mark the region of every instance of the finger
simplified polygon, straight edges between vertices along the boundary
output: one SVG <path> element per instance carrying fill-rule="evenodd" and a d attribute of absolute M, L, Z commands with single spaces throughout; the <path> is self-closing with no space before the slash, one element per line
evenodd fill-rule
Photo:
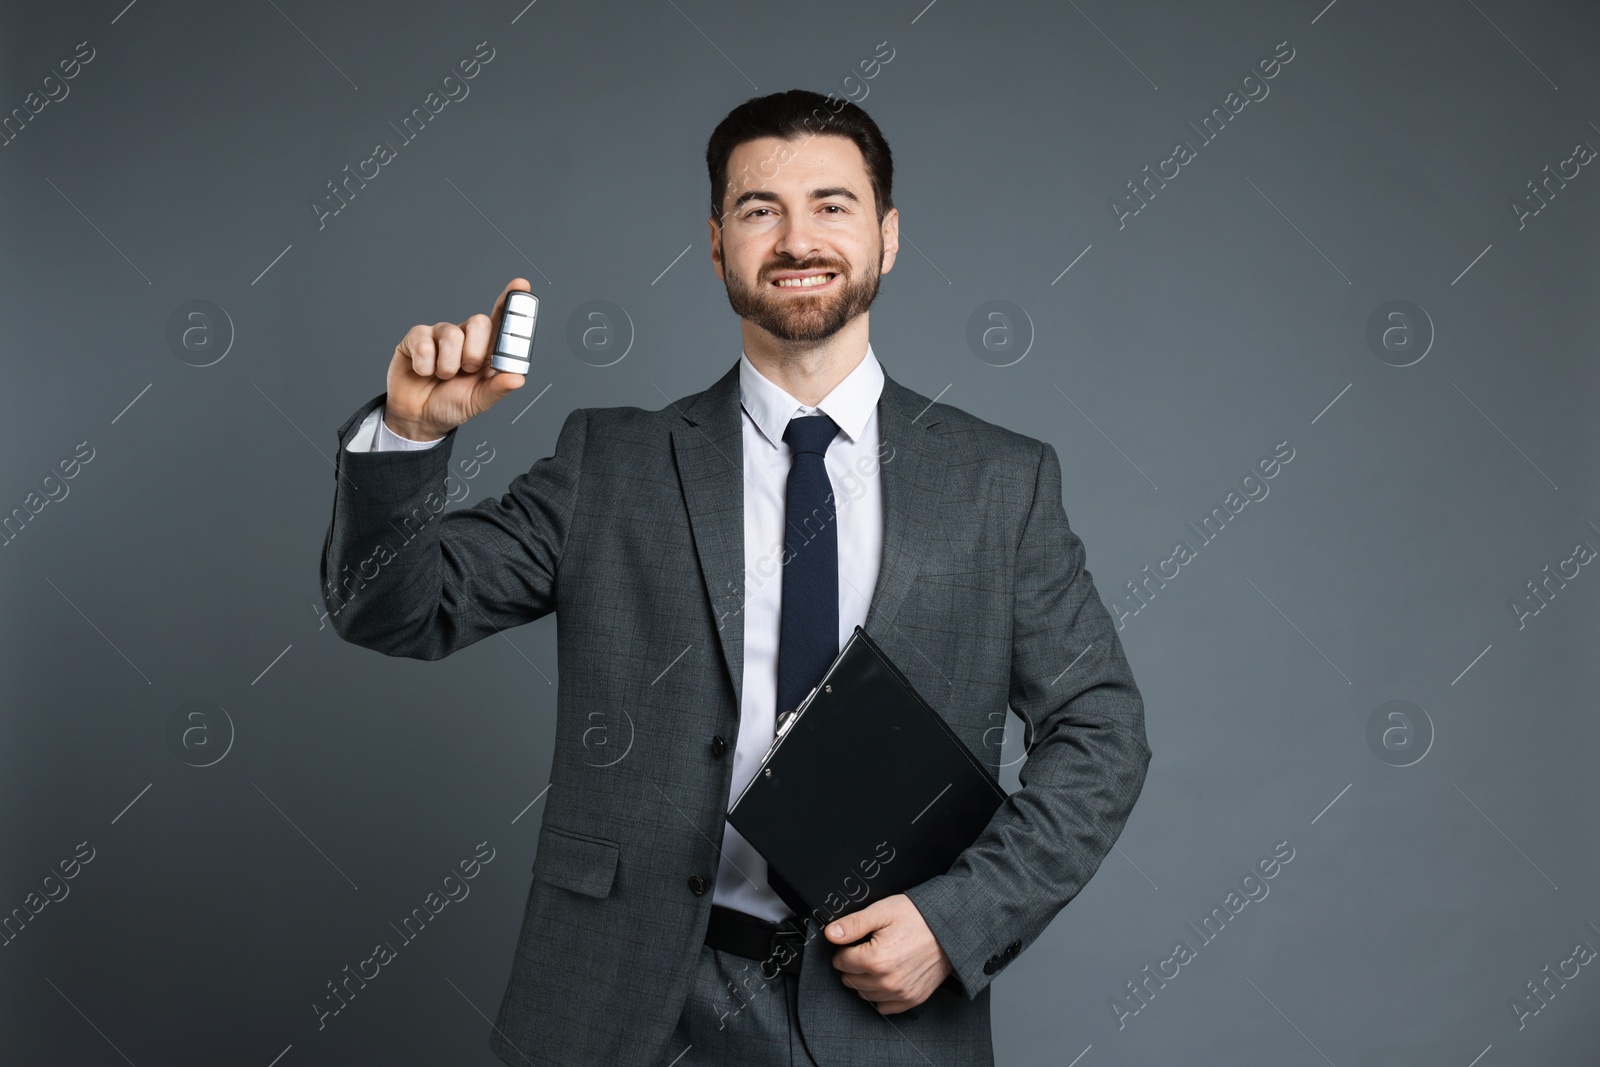
<path fill-rule="evenodd" d="M 473 391 L 473 407 L 475 412 L 482 412 L 492 406 L 510 392 L 522 386 L 526 380 L 524 375 L 512 372 L 495 371 L 489 376 L 478 380 Z"/>
<path fill-rule="evenodd" d="M 462 328 L 453 323 L 441 322 L 434 325 L 433 332 L 437 353 L 435 359 L 434 376 L 443 379 L 453 378 L 460 369 L 464 334 Z"/>
<path fill-rule="evenodd" d="M 433 373 L 436 352 L 432 328 L 419 324 L 410 329 L 397 347 L 397 352 L 409 359 L 412 371 L 420 376 L 431 377 Z"/>
<path fill-rule="evenodd" d="M 889 987 L 883 976 L 869 973 L 851 973 L 841 974 L 840 979 L 842 984 L 865 995 L 869 993 L 882 994 L 888 991 Z"/>
<path fill-rule="evenodd" d="M 833 955 L 833 966 L 842 973 L 855 974 L 869 974 L 874 973 L 874 962 L 865 950 L 870 946 L 860 946 L 854 948 L 839 950 Z"/>
<path fill-rule="evenodd" d="M 879 1005 L 904 1002 L 899 991 L 880 988 L 873 989 L 858 990 L 858 994 L 866 1001 Z"/>
<path fill-rule="evenodd" d="M 482 314 L 476 314 L 460 324 L 464 337 L 460 367 L 461 373 L 476 373 L 487 359 L 491 340 L 491 321 L 489 316 Z"/>
<path fill-rule="evenodd" d="M 496 300 L 491 314 L 495 323 L 499 322 L 509 294 L 514 291 L 531 292 L 531 285 L 527 279 L 518 277 L 511 280 Z"/>
<path fill-rule="evenodd" d="M 898 985 L 882 979 L 861 979 L 845 980 L 846 985 L 856 991 L 863 999 L 876 1003 L 904 998 L 905 990 Z"/>

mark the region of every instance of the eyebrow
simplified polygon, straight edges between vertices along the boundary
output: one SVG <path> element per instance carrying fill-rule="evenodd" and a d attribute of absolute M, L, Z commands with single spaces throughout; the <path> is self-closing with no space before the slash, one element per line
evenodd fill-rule
<path fill-rule="evenodd" d="M 848 188 L 837 186 L 814 189 L 809 195 L 810 200 L 817 200 L 840 196 L 860 204 L 859 198 Z M 763 190 L 753 190 L 740 195 L 733 204 L 731 210 L 736 211 L 748 201 L 778 202 L 780 198 L 776 193 Z"/>

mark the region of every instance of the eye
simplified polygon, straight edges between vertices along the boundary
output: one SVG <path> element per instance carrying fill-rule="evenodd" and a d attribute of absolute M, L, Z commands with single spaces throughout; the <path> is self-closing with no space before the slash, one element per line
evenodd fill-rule
<path fill-rule="evenodd" d="M 830 210 L 843 214 L 845 210 L 842 205 L 834 204 L 823 205 L 825 211 Z"/>
<path fill-rule="evenodd" d="M 746 213 L 744 217 L 749 218 L 754 217 L 759 212 L 765 212 L 771 210 L 761 206 L 760 208 L 756 208 Z"/>

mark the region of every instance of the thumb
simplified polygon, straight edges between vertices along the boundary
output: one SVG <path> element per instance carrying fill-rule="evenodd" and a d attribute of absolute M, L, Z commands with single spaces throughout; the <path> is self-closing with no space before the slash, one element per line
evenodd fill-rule
<path fill-rule="evenodd" d="M 526 381 L 526 376 L 515 372 L 495 371 L 489 376 L 480 378 L 474 389 L 474 406 L 479 414 L 488 409 L 514 390 L 521 387 Z"/>
<path fill-rule="evenodd" d="M 879 917 L 879 901 L 867 907 L 840 918 L 827 926 L 826 933 L 830 940 L 836 943 L 848 944 L 859 940 L 885 924 Z"/>

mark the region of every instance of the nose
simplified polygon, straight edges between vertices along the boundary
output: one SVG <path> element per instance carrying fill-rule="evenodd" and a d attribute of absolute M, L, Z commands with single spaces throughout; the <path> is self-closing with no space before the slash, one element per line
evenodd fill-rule
<path fill-rule="evenodd" d="M 786 255 L 798 261 L 804 261 L 821 253 L 818 233 L 811 223 L 808 217 L 791 215 L 782 220 L 775 249 L 778 253 Z"/>

